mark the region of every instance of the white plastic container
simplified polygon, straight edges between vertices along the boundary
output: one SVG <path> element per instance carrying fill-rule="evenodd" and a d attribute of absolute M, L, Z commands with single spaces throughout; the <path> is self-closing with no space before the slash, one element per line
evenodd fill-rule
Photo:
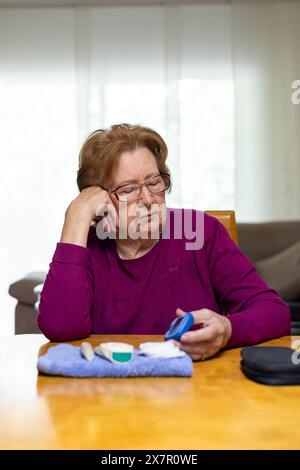
<path fill-rule="evenodd" d="M 95 353 L 115 363 L 126 363 L 132 361 L 134 348 L 132 345 L 126 343 L 112 342 L 108 342 L 106 343 L 102 343 L 98 346 L 94 348 Z"/>

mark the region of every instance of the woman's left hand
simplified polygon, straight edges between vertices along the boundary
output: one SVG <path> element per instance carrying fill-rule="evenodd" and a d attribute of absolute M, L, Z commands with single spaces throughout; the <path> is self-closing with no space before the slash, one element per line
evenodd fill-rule
<path fill-rule="evenodd" d="M 195 318 L 194 325 L 201 324 L 203 327 L 197 330 L 186 332 L 181 338 L 179 342 L 172 340 L 179 348 L 191 356 L 194 361 L 198 361 L 206 359 L 213 356 L 226 345 L 230 338 L 232 333 L 231 322 L 226 317 L 206 308 L 191 312 Z M 187 313 L 179 308 L 176 311 L 176 315 L 181 316 Z"/>

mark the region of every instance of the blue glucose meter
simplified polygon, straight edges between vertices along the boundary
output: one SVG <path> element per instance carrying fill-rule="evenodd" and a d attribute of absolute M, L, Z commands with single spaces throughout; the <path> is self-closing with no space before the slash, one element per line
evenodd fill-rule
<path fill-rule="evenodd" d="M 168 330 L 164 335 L 164 339 L 167 340 L 173 339 L 177 341 L 180 341 L 182 335 L 191 328 L 192 324 L 193 324 L 194 318 L 193 314 L 189 312 L 186 313 L 186 314 L 182 316 L 175 319 L 171 324 Z"/>

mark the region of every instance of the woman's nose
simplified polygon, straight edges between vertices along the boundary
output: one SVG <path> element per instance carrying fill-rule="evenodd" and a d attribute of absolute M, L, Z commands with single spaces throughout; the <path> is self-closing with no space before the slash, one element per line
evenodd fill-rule
<path fill-rule="evenodd" d="M 148 204 L 153 202 L 154 198 L 153 194 L 151 193 L 146 185 L 143 185 L 141 189 L 140 198 L 139 196 L 140 201 L 144 202 L 145 204 L 149 203 Z"/>

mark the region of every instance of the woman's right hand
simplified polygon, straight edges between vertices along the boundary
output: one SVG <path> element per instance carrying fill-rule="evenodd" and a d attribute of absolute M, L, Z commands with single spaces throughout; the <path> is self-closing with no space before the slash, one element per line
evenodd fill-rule
<path fill-rule="evenodd" d="M 101 220 L 107 211 L 109 220 L 115 221 L 116 225 L 118 223 L 116 219 L 117 215 L 115 209 L 113 215 L 109 209 L 110 208 L 115 207 L 109 193 L 105 190 L 97 186 L 91 186 L 82 190 L 78 196 L 70 203 L 65 213 L 65 221 L 60 242 L 78 244 L 86 247 L 87 242 L 87 238 L 91 223 L 93 220 L 97 221 Z M 108 220 L 104 229 L 108 232 L 112 229 Z"/>
<path fill-rule="evenodd" d="M 66 213 L 70 212 L 71 213 L 77 212 L 86 215 L 90 222 L 93 220 L 101 220 L 103 216 L 98 214 L 103 213 L 105 208 L 114 204 L 108 192 L 105 190 L 97 186 L 91 186 L 82 190 L 78 196 L 72 201 L 67 209 Z"/>

